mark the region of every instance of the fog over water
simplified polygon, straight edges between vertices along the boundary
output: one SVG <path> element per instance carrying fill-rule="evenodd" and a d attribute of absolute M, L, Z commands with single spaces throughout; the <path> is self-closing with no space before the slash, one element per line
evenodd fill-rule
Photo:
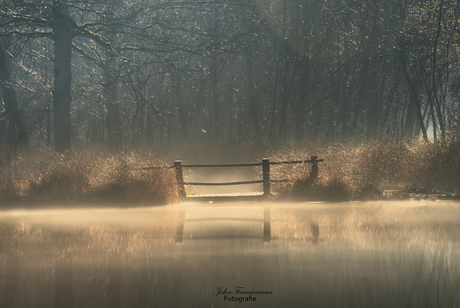
<path fill-rule="evenodd" d="M 124 307 L 238 307 L 243 304 L 253 307 L 306 306 L 319 307 L 389 307 L 426 306 L 451 307 L 460 303 L 460 297 L 456 291 L 460 285 L 460 203 L 450 201 L 417 201 L 397 202 L 379 201 L 340 203 L 187 203 L 165 207 L 44 209 L 11 210 L 0 212 L 1 243 L 0 258 L 0 303 L 5 307 Z M 270 222 L 270 236 L 268 241 L 265 236 L 266 221 Z M 319 239 L 315 242 L 315 228 L 319 229 Z M 235 301 L 227 301 L 232 295 Z"/>

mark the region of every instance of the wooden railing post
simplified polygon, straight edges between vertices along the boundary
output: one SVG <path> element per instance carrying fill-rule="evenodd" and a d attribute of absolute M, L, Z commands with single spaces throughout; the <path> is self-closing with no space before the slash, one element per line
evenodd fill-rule
<path fill-rule="evenodd" d="M 176 174 L 176 178 L 178 190 L 179 198 L 182 199 L 186 198 L 186 194 L 185 192 L 183 176 L 181 162 L 180 160 L 179 160 L 174 163 Z"/>
<path fill-rule="evenodd" d="M 263 195 L 266 197 L 270 196 L 270 166 L 269 159 L 266 159 L 266 158 L 262 160 L 263 178 Z"/>
<path fill-rule="evenodd" d="M 318 170 L 318 157 L 316 156 L 311 156 L 312 168 L 311 174 L 311 178 L 314 182 L 315 181 L 318 179 L 319 168 Z"/>

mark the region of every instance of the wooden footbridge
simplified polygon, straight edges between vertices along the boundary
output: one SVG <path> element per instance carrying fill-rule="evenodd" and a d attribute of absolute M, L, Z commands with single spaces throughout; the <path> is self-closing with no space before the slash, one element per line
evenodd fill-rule
<path fill-rule="evenodd" d="M 259 163 L 235 164 L 182 164 L 181 160 L 175 161 L 174 165 L 158 167 L 147 167 L 141 169 L 150 169 L 171 168 L 175 169 L 179 197 L 183 200 L 192 201 L 207 201 L 211 200 L 225 201 L 238 199 L 239 201 L 244 200 L 251 200 L 258 199 L 263 200 L 271 196 L 270 183 L 288 182 L 292 181 L 288 179 L 274 180 L 270 179 L 270 166 L 287 164 L 289 165 L 311 163 L 312 167 L 310 176 L 313 180 L 317 179 L 319 170 L 318 163 L 324 161 L 316 156 L 311 156 L 310 160 L 280 161 L 271 161 L 265 158 Z M 249 181 L 227 182 L 221 182 L 217 183 L 213 182 L 184 182 L 183 169 L 199 168 L 227 168 L 250 167 L 254 167 L 255 166 L 262 166 L 262 179 Z M 255 194 L 213 195 L 187 196 L 185 186 L 220 186 L 257 184 L 262 182 L 263 186 L 263 193 Z"/>

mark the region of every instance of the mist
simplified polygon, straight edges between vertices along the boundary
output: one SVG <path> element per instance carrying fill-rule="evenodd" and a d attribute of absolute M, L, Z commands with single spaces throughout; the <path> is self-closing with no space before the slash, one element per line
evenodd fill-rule
<path fill-rule="evenodd" d="M 459 307 L 460 171 L 460 71 L 458 66 L 459 4 L 450 0 L 420 1 L 308 0 L 278 1 L 245 0 L 225 1 L 116 0 L 0 1 L 0 307 L 237 307 L 244 305 L 255 307 Z"/>

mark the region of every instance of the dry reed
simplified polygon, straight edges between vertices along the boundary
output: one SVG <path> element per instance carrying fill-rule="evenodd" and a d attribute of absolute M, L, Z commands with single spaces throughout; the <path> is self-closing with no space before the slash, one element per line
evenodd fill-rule
<path fill-rule="evenodd" d="M 354 145 L 315 146 L 311 144 L 287 144 L 275 146 L 271 145 L 243 148 L 239 147 L 227 148 L 211 147 L 209 151 L 200 146 L 186 151 L 182 148 L 163 150 L 155 155 L 144 150 L 139 150 L 121 154 L 112 154 L 103 151 L 89 150 L 81 150 L 66 154 L 57 154 L 48 150 L 37 150 L 33 153 L 22 152 L 8 161 L 0 161 L 0 205 L 14 204 L 19 202 L 106 201 L 125 203 L 133 202 L 169 204 L 178 201 L 176 184 L 173 169 L 149 170 L 136 170 L 140 167 L 165 165 L 173 163 L 159 157 L 183 158 L 185 163 L 239 163 L 260 161 L 264 156 L 273 161 L 308 159 L 314 155 L 325 160 L 319 166 L 319 177 L 315 181 L 310 178 L 311 164 L 271 166 L 271 178 L 279 180 L 286 179 L 290 182 L 272 184 L 272 190 L 282 198 L 294 198 L 300 200 L 327 200 L 332 201 L 369 200 L 382 198 L 384 190 L 396 190 L 404 192 L 418 192 L 431 193 L 446 192 L 455 194 L 460 186 L 460 142 L 457 138 L 445 142 L 408 144 L 388 141 L 384 142 L 375 141 Z"/>
<path fill-rule="evenodd" d="M 131 152 L 124 154 L 111 154 L 106 152 L 87 150 L 77 151 L 64 154 L 58 154 L 45 150 L 40 150 L 33 153 L 22 153 L 3 168 L 0 180 L 0 204 L 7 205 L 20 202 L 24 203 L 51 202 L 93 202 L 142 203 L 165 204 L 175 202 L 177 195 L 174 174 L 170 169 L 150 170 L 138 170 L 138 168 L 155 165 L 165 165 L 164 161 L 148 153 L 142 152 Z"/>

